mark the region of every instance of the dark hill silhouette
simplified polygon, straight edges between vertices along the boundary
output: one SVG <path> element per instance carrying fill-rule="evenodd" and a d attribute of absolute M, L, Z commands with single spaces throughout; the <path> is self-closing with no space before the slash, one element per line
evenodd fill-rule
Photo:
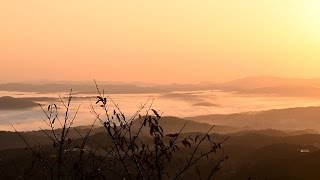
<path fill-rule="evenodd" d="M 320 165 L 320 152 L 302 154 L 298 156 L 292 156 L 284 158 L 270 158 L 263 160 L 257 161 L 241 166 L 232 177 L 227 178 L 230 179 L 248 179 L 248 177 L 252 177 L 252 179 L 268 179 L 272 180 L 289 179 L 301 179 L 316 180 L 320 179 L 320 175 L 318 172 L 318 168 Z M 290 152 L 293 150 L 289 148 L 285 152 Z M 261 152 L 260 157 L 265 155 L 265 153 Z M 282 148 L 283 151 L 286 148 Z M 276 149 L 280 150 L 279 148 Z"/>
<path fill-rule="evenodd" d="M 15 98 L 8 96 L 3 96 L 5 97 L 0 97 L 0 110 L 9 110 L 20 109 L 31 108 L 36 106 L 39 105 L 31 100 L 22 98 Z"/>
<path fill-rule="evenodd" d="M 220 126 L 216 126 L 210 135 L 213 140 L 218 142 L 229 136 L 231 137 L 224 143 L 224 152 L 230 157 L 222 169 L 217 175 L 216 179 L 246 179 L 251 176 L 261 178 L 271 177 L 270 179 L 276 178 L 281 174 L 276 174 L 281 172 L 282 177 L 288 177 L 290 180 L 293 177 L 307 177 L 311 178 L 318 177 L 315 173 L 306 175 L 302 167 L 298 168 L 291 164 L 302 162 L 302 165 L 315 171 L 315 167 L 308 167 L 312 165 L 318 165 L 313 159 L 320 160 L 317 154 L 318 148 L 314 147 L 320 144 L 320 134 L 307 134 L 293 135 L 289 132 L 272 129 L 258 130 L 251 130 L 227 134 L 216 134 Z M 21 164 L 30 160 L 26 159 L 26 151 L 23 150 L 26 146 L 16 133 L 12 132 L 0 132 L 0 157 L 3 157 L 9 167 L 11 161 L 19 162 Z M 204 123 L 200 123 L 174 117 L 163 117 L 160 122 L 164 129 L 166 134 L 171 133 L 178 132 L 186 122 L 186 126 L 181 137 L 187 137 L 199 132 L 207 132 L 211 125 Z M 104 135 L 102 127 L 98 127 L 93 130 L 86 147 L 93 149 L 100 148 L 113 142 Z M 37 141 L 45 148 L 53 147 L 51 142 L 42 131 L 34 131 L 32 132 L 21 132 L 20 134 L 28 140 L 33 145 Z M 140 137 L 143 141 L 152 143 L 152 139 L 148 136 L 149 132 L 145 131 Z M 76 127 L 79 133 L 83 135 L 88 129 L 88 127 Z M 82 142 L 81 138 L 77 135 L 74 147 Z M 308 149 L 313 150 L 309 153 L 301 153 L 298 149 Z M 137 119 L 132 127 L 137 128 L 142 119 Z M 188 151 L 180 151 L 178 155 L 184 156 L 188 156 Z M 70 131 L 72 138 L 78 134 L 73 128 Z M 7 177 L 5 172 L 0 177 Z M 104 154 L 103 150 L 96 153 Z M 282 168 L 282 171 L 275 168 Z M 293 170 L 298 170 L 295 172 L 290 172 Z M 231 128 L 235 130 L 240 128 Z M 298 131 L 299 133 L 306 131 Z M 15 169 L 12 167 L 12 171 Z"/>
<path fill-rule="evenodd" d="M 319 132 L 311 129 L 299 130 L 286 130 L 268 129 L 262 129 L 256 130 L 257 129 L 253 130 L 240 130 L 239 132 L 233 133 L 228 134 L 228 135 L 235 136 L 239 136 L 247 134 L 257 134 L 271 136 L 277 136 L 282 137 L 291 136 L 295 136 L 307 134 L 319 134 Z"/>
<path fill-rule="evenodd" d="M 239 136 L 247 134 L 257 134 L 271 136 L 277 136 L 282 137 L 289 136 L 290 134 L 284 131 L 273 129 L 262 129 L 260 130 L 247 130 L 241 131 L 234 133 L 229 134 L 229 135 L 234 136 Z"/>
<path fill-rule="evenodd" d="M 196 122 L 191 120 L 168 116 L 166 117 L 162 117 L 160 121 L 159 122 L 160 126 L 162 126 L 165 131 L 165 134 L 176 133 L 186 124 L 186 125 L 182 132 L 184 133 L 188 133 L 195 132 L 205 133 L 209 130 L 212 125 L 211 125 L 207 123 Z M 240 128 L 236 128 L 228 126 L 224 126 L 216 125 L 211 132 L 223 134 L 229 133 L 236 132 L 240 130 Z M 134 120 L 134 124 L 133 128 L 138 128 L 141 122 L 142 123 L 143 122 L 143 118 L 135 121 Z M 145 133 L 148 134 L 148 132 Z"/>
<path fill-rule="evenodd" d="M 302 129 L 309 129 L 320 130 L 320 107 L 295 107 L 297 108 L 280 109 L 264 111 L 253 112 L 249 112 L 230 114 L 216 114 L 193 117 L 189 117 L 185 119 L 190 119 L 198 122 L 202 122 L 219 125 L 227 126 L 240 127 L 247 126 L 251 127 L 255 129 L 275 129 L 284 130 L 291 129 L 289 130 Z"/>
<path fill-rule="evenodd" d="M 259 147 L 276 143 L 306 144 L 311 144 L 320 143 L 320 134 L 309 134 L 315 132 L 310 130 L 288 131 L 284 131 L 273 129 L 251 130 L 247 130 L 244 128 L 240 128 L 229 126 L 217 125 L 212 129 L 212 133 L 217 134 L 222 134 L 217 138 L 222 139 L 228 136 L 233 137 L 225 144 L 241 144 L 251 146 L 253 145 Z M 205 123 L 201 123 L 190 120 L 173 117 L 162 117 L 159 122 L 165 131 L 164 134 L 168 134 L 177 133 L 186 123 L 186 125 L 182 132 L 185 133 L 206 133 L 212 125 Z M 24 143 L 15 132 L 8 132 L 2 131 L 0 134 L 0 149 L 19 148 L 25 147 Z M 48 144 L 50 141 L 42 131 L 31 131 L 27 132 L 20 132 L 26 139 L 32 143 L 38 140 L 40 144 Z M 80 138 L 79 132 L 83 137 L 90 127 L 74 127 L 78 130 L 70 129 L 69 133 L 71 137 Z M 93 138 L 95 134 L 104 132 L 104 127 L 95 127 L 91 134 Z M 138 119 L 133 122 L 133 131 L 137 131 L 142 120 L 143 119 Z M 144 136 L 149 136 L 149 131 L 143 131 L 142 134 Z M 45 130 L 46 132 L 50 134 L 50 130 Z"/>
<path fill-rule="evenodd" d="M 263 147 L 257 150 L 252 154 L 252 158 L 256 160 L 278 159 L 285 159 L 289 158 L 298 157 L 303 155 L 305 154 L 301 153 L 301 150 L 308 150 L 311 152 L 315 152 L 319 151 L 319 149 L 311 145 L 304 145 L 290 144 L 285 143 L 281 144 L 274 144 L 266 146 Z"/>
<path fill-rule="evenodd" d="M 159 123 L 163 128 L 165 130 L 164 134 L 176 133 L 186 124 L 185 128 L 183 129 L 183 133 L 187 133 L 196 132 L 205 133 L 209 130 L 212 125 L 208 124 L 209 123 L 195 122 L 196 121 L 181 118 L 169 116 L 164 116 L 166 117 L 162 117 Z M 213 128 L 212 132 L 222 134 L 234 133 L 243 130 L 242 128 L 237 128 L 229 126 L 223 126 L 217 125 Z M 137 119 L 133 121 L 133 125 L 132 127 L 133 131 L 137 131 L 144 119 L 144 117 L 140 118 L 142 119 Z M 94 129 L 93 133 L 94 132 L 102 132 L 104 128 L 105 127 L 101 127 Z M 141 133 L 147 135 L 150 133 L 147 131 Z"/>
<path fill-rule="evenodd" d="M 0 131 L 0 150 L 7 149 L 20 148 L 24 148 L 28 146 L 25 143 L 19 136 L 16 132 L 14 132 Z M 20 133 L 25 140 L 32 146 L 38 144 L 50 144 L 51 142 L 44 134 L 28 132 L 29 133 Z"/>
<path fill-rule="evenodd" d="M 191 133 L 196 132 L 205 133 L 209 130 L 212 125 L 204 123 L 200 123 L 184 119 L 173 117 L 162 117 L 160 121 L 160 125 L 162 126 L 165 131 L 164 134 L 176 133 L 186 124 L 185 129 L 184 127 L 183 133 Z M 0 134 L 0 150 L 3 149 L 18 148 L 22 148 L 26 146 L 24 142 L 21 139 L 15 132 L 11 132 L 1 131 Z M 47 137 L 45 133 L 39 130 L 40 131 L 33 131 L 21 132 L 19 133 L 29 141 L 32 145 L 36 140 L 41 144 L 47 144 L 51 142 Z M 83 127 L 79 127 L 71 128 L 69 132 L 70 137 L 72 137 L 76 139 L 82 137 L 80 136 L 85 136 L 90 127 L 88 125 Z M 211 131 L 217 133 L 233 133 L 239 131 L 239 128 L 235 128 L 226 126 L 217 126 Z M 101 133 L 105 131 L 105 127 L 97 127 L 97 126 L 92 129 L 91 135 L 95 140 L 95 136 L 100 142 Z M 132 130 L 137 131 L 142 120 L 143 119 L 138 119 L 133 122 Z M 146 130 L 142 132 L 142 136 L 148 136 L 150 133 Z M 43 130 L 49 134 L 51 134 L 51 130 Z M 55 131 L 58 132 L 62 130 L 58 129 Z"/>

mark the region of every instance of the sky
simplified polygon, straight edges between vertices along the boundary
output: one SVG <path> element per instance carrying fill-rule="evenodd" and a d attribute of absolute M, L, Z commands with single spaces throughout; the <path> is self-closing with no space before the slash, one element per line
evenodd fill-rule
<path fill-rule="evenodd" d="M 77 81 L 97 79 L 102 81 L 136 81 L 156 83 L 195 83 L 205 81 L 225 81 L 246 76 L 267 75 L 302 78 L 311 78 L 320 77 L 320 1 L 316 0 L 209 0 L 163 0 L 159 1 L 145 0 L 57 0 L 53 1 L 35 0 L 0 0 L 0 82 L 17 82 L 47 80 L 58 80 Z"/>

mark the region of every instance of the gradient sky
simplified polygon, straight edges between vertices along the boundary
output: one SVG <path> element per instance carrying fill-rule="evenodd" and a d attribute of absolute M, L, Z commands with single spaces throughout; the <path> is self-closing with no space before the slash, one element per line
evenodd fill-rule
<path fill-rule="evenodd" d="M 143 0 L 59 0 L 52 1 L 40 0 L 0 0 L 0 81 L 9 82 L 39 80 L 88 80 L 137 81 L 167 83 L 192 83 L 204 81 L 222 81 L 252 75 L 269 75 L 307 78 L 320 77 L 320 0 L 183 0 L 163 0 L 159 1 Z"/>

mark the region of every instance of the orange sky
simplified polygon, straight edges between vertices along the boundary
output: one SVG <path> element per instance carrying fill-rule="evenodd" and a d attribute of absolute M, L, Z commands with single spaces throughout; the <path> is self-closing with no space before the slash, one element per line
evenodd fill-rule
<path fill-rule="evenodd" d="M 320 0 L 244 0 L 163 0 L 159 1 L 143 0 L 57 0 L 53 1 L 37 0 L 0 0 L 0 81 L 5 82 L 32 80 L 90 80 L 137 81 L 165 83 L 191 83 L 203 81 L 222 81 L 245 76 L 256 75 L 272 75 L 288 77 L 320 77 Z"/>

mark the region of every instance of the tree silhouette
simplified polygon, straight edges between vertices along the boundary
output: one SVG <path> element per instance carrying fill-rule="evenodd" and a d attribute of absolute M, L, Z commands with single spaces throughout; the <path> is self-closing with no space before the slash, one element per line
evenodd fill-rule
<path fill-rule="evenodd" d="M 104 90 L 100 90 L 96 82 L 95 83 L 97 91 L 96 102 L 91 104 L 91 112 L 94 118 L 94 121 L 85 133 L 80 132 L 78 128 L 73 126 L 75 120 L 77 116 L 80 106 L 76 109 L 73 116 L 70 115 L 70 106 L 73 98 L 72 89 L 66 101 L 60 97 L 65 112 L 62 117 L 58 112 L 59 107 L 55 104 L 48 105 L 47 109 L 40 105 L 40 106 L 46 117 L 45 122 L 50 130 L 41 130 L 52 142 L 52 146 L 48 147 L 39 146 L 30 146 L 26 140 L 25 141 L 32 155 L 32 162 L 27 172 L 18 174 L 24 178 L 37 177 L 41 177 L 49 179 L 160 179 L 184 179 L 190 175 L 195 176 L 200 179 L 211 179 L 214 175 L 221 167 L 222 162 L 229 158 L 221 152 L 222 144 L 228 139 L 218 142 L 214 142 L 211 138 L 210 134 L 214 126 L 210 127 L 206 133 L 194 133 L 184 134 L 183 131 L 185 124 L 175 133 L 165 134 L 166 130 L 161 127 L 159 123 L 162 117 L 161 113 L 153 108 L 153 99 L 150 99 L 140 106 L 131 118 L 126 117 L 116 102 L 110 96 L 106 96 Z M 92 134 L 96 122 L 100 123 L 103 129 L 102 133 Z M 71 136 L 70 131 L 75 131 L 80 138 L 75 138 Z M 199 166 L 206 163 L 206 168 L 204 169 Z M 39 167 L 42 169 L 33 173 Z M 24 138 L 16 131 L 22 139 Z"/>

